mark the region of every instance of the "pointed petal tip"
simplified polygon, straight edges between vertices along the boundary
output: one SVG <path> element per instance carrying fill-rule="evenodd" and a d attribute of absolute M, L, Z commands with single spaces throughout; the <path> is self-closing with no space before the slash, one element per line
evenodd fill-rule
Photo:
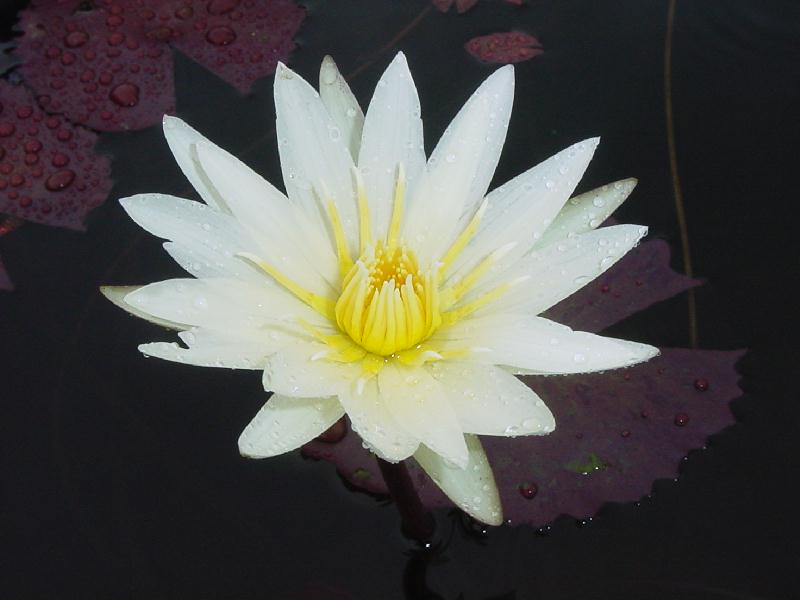
<path fill-rule="evenodd" d="M 338 68 L 334 60 L 330 55 L 326 55 L 323 59 L 320 69 L 320 86 L 326 85 L 327 86 L 335 85 L 340 76 Z"/>
<path fill-rule="evenodd" d="M 124 286 L 102 285 L 99 287 L 99 291 L 103 296 L 114 304 L 124 309 L 125 305 L 124 298 L 131 293 L 139 288 L 141 286 Z"/>

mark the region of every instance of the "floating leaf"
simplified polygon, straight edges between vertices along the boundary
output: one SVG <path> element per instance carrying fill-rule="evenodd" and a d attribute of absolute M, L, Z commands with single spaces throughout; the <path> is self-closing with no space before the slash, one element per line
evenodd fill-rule
<path fill-rule="evenodd" d="M 278 60 L 286 60 L 294 45 L 292 40 L 306 12 L 291 0 L 173 0 L 166 2 L 151 0 L 98 0 L 93 3 L 35 1 L 30 8 L 22 12 L 18 27 L 22 32 L 16 53 L 22 60 L 21 71 L 26 84 L 34 89 L 42 106 L 50 113 L 64 113 L 70 120 L 104 131 L 139 129 L 159 123 L 163 114 L 174 111 L 173 65 L 168 44 L 172 45 L 241 91 L 247 92 L 255 80 L 274 72 Z"/>
<path fill-rule="evenodd" d="M 442 12 L 447 12 L 455 2 L 456 10 L 460 15 L 461 14 L 465 13 L 477 4 L 478 0 L 432 0 L 432 2 L 437 9 Z"/>
<path fill-rule="evenodd" d="M 526 33 L 520 32 L 501 32 L 473 38 L 465 44 L 465 49 L 471 54 L 484 62 L 505 64 L 521 62 L 542 54 L 544 51 L 538 39 Z"/>
<path fill-rule="evenodd" d="M 154 8 L 158 6 L 158 22 L 160 27 L 172 26 L 182 33 L 174 40 L 173 45 L 188 56 L 242 92 L 248 92 L 255 81 L 274 72 L 278 61 L 285 61 L 295 46 L 293 39 L 305 15 L 305 11 L 291 0 L 272 0 L 268 2 L 241 2 L 237 0 L 214 0 L 188 4 L 183 0 L 164 3 L 151 2 Z"/>
<path fill-rule="evenodd" d="M 75 126 L 58 116 L 49 116 L 40 109 L 29 92 L 23 87 L 0 80 L 0 212 L 29 221 L 82 230 L 84 216 L 106 199 L 111 187 L 109 159 L 95 153 L 96 134 L 83 128 Z"/>
<path fill-rule="evenodd" d="M 743 353 L 665 348 L 657 359 L 626 369 L 594 374 L 523 378 L 548 404 L 556 417 L 556 431 L 548 436 L 508 438 L 485 436 L 481 439 L 494 470 L 506 517 L 513 523 L 528 523 L 539 527 L 566 513 L 580 519 L 591 517 L 607 501 L 634 501 L 649 493 L 654 479 L 675 477 L 681 459 L 692 449 L 704 446 L 707 437 L 734 422 L 728 403 L 740 393 L 734 365 Z M 576 328 L 597 331 L 641 309 L 699 283 L 669 269 L 669 250 L 662 240 L 641 244 L 601 278 L 550 310 L 548 314 Z M 314 441 L 302 447 L 305 456 L 334 462 L 341 476 L 357 488 L 375 494 L 387 494 L 373 455 L 362 447 L 357 436 L 348 435 L 335 444 Z M 424 504 L 431 508 L 453 505 L 414 462 L 409 460 L 409 470 Z"/>
<path fill-rule="evenodd" d="M 103 131 L 115 131 L 146 128 L 160 122 L 163 114 L 174 111 L 175 106 L 171 56 L 168 47 L 159 40 L 144 36 L 144 20 L 124 1 L 107 8 L 89 6 L 89 10 L 73 10 L 76 3 L 36 3 L 35 6 L 22 12 L 18 28 L 23 32 L 16 51 L 22 62 L 20 69 L 25 83 L 34 90 L 41 106 L 50 113 L 62 113 L 71 121 Z"/>

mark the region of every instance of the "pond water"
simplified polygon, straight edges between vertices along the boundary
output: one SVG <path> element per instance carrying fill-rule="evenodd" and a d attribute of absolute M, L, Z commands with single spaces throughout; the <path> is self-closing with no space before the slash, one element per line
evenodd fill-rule
<path fill-rule="evenodd" d="M 608 504 L 589 522 L 563 516 L 544 529 L 510 525 L 484 530 L 454 511 L 436 511 L 439 547 L 426 552 L 401 534 L 395 506 L 345 486 L 330 463 L 305 459 L 297 452 L 259 462 L 241 458 L 235 439 L 264 402 L 259 373 L 197 368 L 144 359 L 135 346 L 169 336 L 146 322 L 129 318 L 97 294 L 98 285 L 144 283 L 181 275 L 158 241 L 127 218 L 115 199 L 150 190 L 195 198 L 156 127 L 100 135 L 99 151 L 110 158 L 113 184 L 109 200 L 88 214 L 86 232 L 27 224 L 0 238 L 0 255 L 16 289 L 0 293 L 0 338 L 3 342 L 2 501 L 3 579 L 13 598 L 167 598 L 384 599 L 789 598 L 798 595 L 798 530 L 791 486 L 800 471 L 796 441 L 800 415 L 794 376 L 799 239 L 791 233 L 798 219 L 793 187 L 800 93 L 800 11 L 792 2 L 677 2 L 672 22 L 671 121 L 665 119 L 664 45 L 669 3 L 526 0 L 520 3 L 485 0 L 463 14 L 439 12 L 426 0 L 328 2 L 309 0 L 288 65 L 313 82 L 323 55 L 332 54 L 364 107 L 381 73 L 398 49 L 406 54 L 420 94 L 428 152 L 467 97 L 497 66 L 481 63 L 463 49 L 473 37 L 512 29 L 537 36 L 545 53 L 517 64 L 515 102 L 508 135 L 492 188 L 578 140 L 598 135 L 603 139 L 578 191 L 635 175 L 640 181 L 634 194 L 614 215 L 621 222 L 649 225 L 650 237 L 667 241 L 676 271 L 686 268 L 682 242 L 688 240 L 693 274 L 707 281 L 694 292 L 692 313 L 683 293 L 615 324 L 605 333 L 660 346 L 749 351 L 738 366 L 744 395 L 731 403 L 736 422 L 682 462 L 678 481 L 660 480 L 640 503 Z M 272 181 L 280 182 L 271 76 L 257 80 L 247 96 L 179 52 L 173 51 L 176 113 Z M 672 127 L 687 238 L 682 240 L 668 149 L 668 125 Z M 17 7 L 10 5 L 1 12 L 7 39 Z M 129 88 L 118 90 L 118 105 L 132 102 Z"/>

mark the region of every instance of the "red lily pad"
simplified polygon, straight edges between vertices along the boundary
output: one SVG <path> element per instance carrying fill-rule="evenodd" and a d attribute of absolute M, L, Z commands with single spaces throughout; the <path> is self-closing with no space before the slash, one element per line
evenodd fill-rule
<path fill-rule="evenodd" d="M 703 447 L 708 437 L 734 422 L 728 403 L 740 394 L 734 365 L 744 352 L 664 349 L 659 357 L 636 367 L 595 374 L 523 378 L 547 403 L 556 417 L 557 429 L 549 436 L 509 438 L 482 436 L 482 441 L 494 470 L 506 517 L 510 522 L 543 526 L 564 513 L 579 519 L 591 518 L 604 503 L 634 501 L 648 494 L 655 479 L 677 477 L 680 461 L 691 449 Z M 570 326 L 596 331 L 654 303 L 698 283 L 669 269 L 666 243 L 657 241 L 642 244 L 616 265 L 604 277 L 552 309 L 548 316 L 559 316 Z M 341 476 L 356 488 L 381 496 L 388 493 L 372 454 L 363 448 L 357 435 L 343 435 L 337 443 L 313 441 L 303 447 L 304 455 L 333 462 Z M 424 504 L 430 508 L 453 506 L 414 461 L 409 461 L 409 470 Z M 612 290 L 619 290 L 619 297 L 614 297 Z"/>
<path fill-rule="evenodd" d="M 1 258 L 0 259 L 0 290 L 7 291 L 13 290 L 13 284 L 6 270 Z"/>
<path fill-rule="evenodd" d="M 479 0 L 432 0 L 432 2 L 437 9 L 442 12 L 447 12 L 454 3 L 456 7 L 456 11 L 460 14 L 463 14 L 472 8 Z"/>
<path fill-rule="evenodd" d="M 273 0 L 266 2 L 231 0 L 212 0 L 208 2 L 187 2 L 183 0 L 173 0 L 172 2 L 150 3 L 154 9 L 158 5 L 157 22 L 159 28 L 172 28 L 174 38 L 173 45 L 185 54 L 208 69 L 243 93 L 249 91 L 254 81 L 275 72 L 278 61 L 286 61 L 295 44 L 293 40 L 305 15 L 305 10 L 290 0 Z"/>
<path fill-rule="evenodd" d="M 107 0 L 96 5 L 85 3 L 88 10 L 81 9 L 85 5 L 74 2 L 38 3 L 22 12 L 18 27 L 22 32 L 16 52 L 23 62 L 20 68 L 25 83 L 33 89 L 41 106 L 50 113 L 62 113 L 71 121 L 103 131 L 115 131 L 145 128 L 159 123 L 164 113 L 173 111 L 175 106 L 171 56 L 168 48 L 159 40 L 145 36 L 143 21 L 129 1 L 112 4 Z"/>
<path fill-rule="evenodd" d="M 28 221 L 82 230 L 84 216 L 92 209 L 104 202 L 111 188 L 110 164 L 107 158 L 95 153 L 96 134 L 86 129 L 73 125 L 59 116 L 48 115 L 39 108 L 31 94 L 23 87 L 0 81 L 0 178 L 0 212 Z"/>
<path fill-rule="evenodd" d="M 62 113 L 73 121 L 103 131 L 139 129 L 159 123 L 163 114 L 174 111 L 175 97 L 169 43 L 244 93 L 248 91 L 255 80 L 273 73 L 279 60 L 285 61 L 294 46 L 293 40 L 306 12 L 291 0 L 129 0 L 99 0 L 81 3 L 73 1 L 56 0 L 51 2 L 34 2 L 30 8 L 22 12 L 18 27 L 22 33 L 16 52 L 22 62 L 21 72 L 27 85 L 34 89 L 42 106 L 50 113 Z"/>
<path fill-rule="evenodd" d="M 464 47 L 472 55 L 484 62 L 505 64 L 521 62 L 535 57 L 543 53 L 544 49 L 538 39 L 524 32 L 501 32 L 473 38 L 466 43 Z"/>

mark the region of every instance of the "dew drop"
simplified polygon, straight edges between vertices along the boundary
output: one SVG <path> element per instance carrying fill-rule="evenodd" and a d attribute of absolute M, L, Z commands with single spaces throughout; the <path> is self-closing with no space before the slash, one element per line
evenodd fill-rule
<path fill-rule="evenodd" d="M 689 421 L 689 415 L 685 413 L 677 413 L 674 418 L 674 423 L 676 426 L 683 427 L 687 425 Z"/>
<path fill-rule="evenodd" d="M 27 141 L 24 146 L 25 151 L 29 153 L 36 153 L 40 151 L 42 147 L 42 145 L 40 141 L 36 139 L 32 139 Z"/>
<path fill-rule="evenodd" d="M 72 170 L 64 169 L 56 172 L 49 177 L 48 178 L 45 183 L 45 187 L 50 191 L 60 191 L 70 186 L 75 178 L 75 174 Z"/>
<path fill-rule="evenodd" d="M 125 82 L 114 87 L 109 94 L 109 98 L 117 105 L 123 107 L 132 107 L 137 105 L 139 101 L 139 87 L 131 83 Z"/>
<path fill-rule="evenodd" d="M 241 0 L 210 0 L 207 6 L 208 13 L 212 15 L 222 15 L 235 9 L 239 4 Z"/>
<path fill-rule="evenodd" d="M 72 31 L 65 36 L 64 40 L 64 44 L 69 48 L 77 48 L 83 46 L 89 39 L 89 35 L 82 31 Z"/>
<path fill-rule="evenodd" d="M 225 46 L 233 43 L 236 39 L 236 34 L 230 27 L 224 26 L 218 26 L 209 30 L 206 35 L 206 40 L 210 43 L 217 46 Z"/>
<path fill-rule="evenodd" d="M 538 491 L 538 487 L 533 483 L 527 482 L 519 485 L 518 489 L 523 498 L 529 500 L 533 499 L 536 495 Z"/>
<path fill-rule="evenodd" d="M 704 378 L 699 378 L 694 380 L 694 387 L 697 391 L 704 392 L 709 389 L 709 381 Z"/>
<path fill-rule="evenodd" d="M 175 17 L 182 20 L 187 20 L 193 16 L 194 12 L 191 6 L 182 6 L 175 10 Z"/>
<path fill-rule="evenodd" d="M 69 162 L 69 157 L 63 153 L 57 152 L 59 153 L 54 154 L 51 160 L 52 165 L 58 168 L 65 167 Z"/>
<path fill-rule="evenodd" d="M 598 196 L 593 199 L 592 204 L 596 207 L 601 207 L 605 205 L 605 201 L 602 197 Z"/>

